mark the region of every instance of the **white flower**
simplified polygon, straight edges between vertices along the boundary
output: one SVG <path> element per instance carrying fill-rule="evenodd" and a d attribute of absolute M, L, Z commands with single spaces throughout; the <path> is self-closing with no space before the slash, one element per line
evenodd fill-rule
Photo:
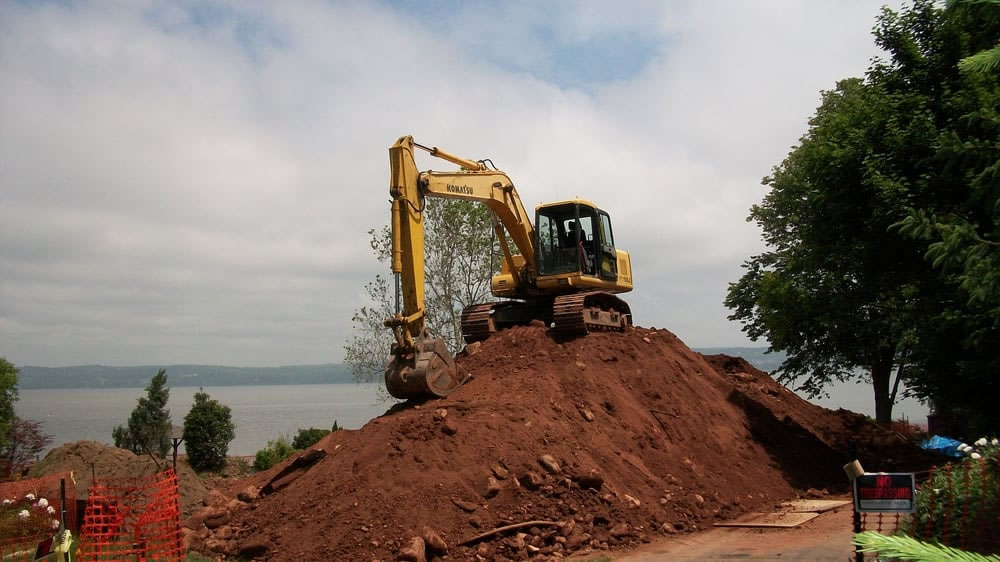
<path fill-rule="evenodd" d="M 10 499 L 4 499 L 2 502 L 2 506 L 5 507 L 7 507 L 13 504 L 14 502 L 14 500 Z"/>
<path fill-rule="evenodd" d="M 981 455 L 978 453 L 974 452 L 970 455 L 972 459 L 976 460 L 981 459 Z"/>
<path fill-rule="evenodd" d="M 996 446 L 1000 445 L 1000 439 L 996 438 L 993 438 L 991 442 L 992 446 Z"/>
<path fill-rule="evenodd" d="M 987 445 L 988 441 L 987 442 L 987 438 L 983 437 L 979 439 L 973 443 L 978 447 L 982 447 Z"/>
<path fill-rule="evenodd" d="M 962 443 L 956 448 L 960 451 L 964 453 L 972 450 L 972 447 L 967 444 L 963 443 Z"/>
<path fill-rule="evenodd" d="M 52 519 L 50 523 L 51 528 L 54 530 L 59 529 L 60 525 L 60 524 L 59 520 L 53 519 Z"/>
<path fill-rule="evenodd" d="M 45 498 L 40 498 L 37 503 L 36 505 L 39 507 L 43 508 L 48 506 L 49 504 L 48 500 Z"/>
<path fill-rule="evenodd" d="M 51 505 L 47 507 L 47 513 L 51 515 L 53 515 L 56 513 L 56 509 L 52 506 Z"/>
<path fill-rule="evenodd" d="M 36 497 L 34 494 L 30 493 L 28 493 L 25 497 L 25 499 L 31 502 L 35 501 Z"/>
<path fill-rule="evenodd" d="M 25 509 L 20 511 L 17 516 L 19 520 L 24 521 L 29 520 L 27 519 L 31 516 L 30 515 L 29 511 Z"/>

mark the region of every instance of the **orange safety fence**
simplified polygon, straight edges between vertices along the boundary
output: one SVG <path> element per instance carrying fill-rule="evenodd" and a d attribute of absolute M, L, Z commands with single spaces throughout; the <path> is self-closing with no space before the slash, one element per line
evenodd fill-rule
<path fill-rule="evenodd" d="M 76 498 L 75 483 L 70 472 L 65 472 L 34 479 L 27 479 L 0 483 L 0 556 L 4 560 L 32 560 L 38 543 L 53 536 L 59 530 L 62 507 L 60 489 L 61 481 L 65 481 L 66 515 L 66 526 L 71 529 L 76 529 L 76 515 L 75 502 Z"/>
<path fill-rule="evenodd" d="M 88 498 L 81 535 L 79 561 L 111 560 L 160 561 L 180 561 L 184 559 L 182 540 L 177 476 L 172 468 L 155 475 L 143 478 L 95 479 Z"/>

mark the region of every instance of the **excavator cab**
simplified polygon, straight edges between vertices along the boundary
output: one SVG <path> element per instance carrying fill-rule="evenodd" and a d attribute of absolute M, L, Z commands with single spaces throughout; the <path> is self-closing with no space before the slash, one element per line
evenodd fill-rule
<path fill-rule="evenodd" d="M 576 200 L 539 206 L 536 210 L 537 270 L 539 276 L 565 275 L 574 273 L 613 282 L 617 280 L 617 260 L 609 215 L 587 201 Z"/>

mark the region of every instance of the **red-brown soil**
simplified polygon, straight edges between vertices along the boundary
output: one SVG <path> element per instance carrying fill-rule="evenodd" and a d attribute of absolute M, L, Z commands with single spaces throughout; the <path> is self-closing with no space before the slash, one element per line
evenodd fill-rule
<path fill-rule="evenodd" d="M 197 517 L 187 523 L 190 545 L 209 554 L 273 560 L 395 560 L 416 537 L 443 538 L 450 560 L 556 558 L 593 549 L 624 547 L 662 535 L 689 532 L 793 496 L 810 488 L 846 489 L 847 480 L 840 466 L 857 456 L 867 470 L 913 469 L 923 455 L 900 436 L 880 430 L 862 416 L 844 411 L 834 412 L 809 404 L 742 360 L 718 356 L 702 357 L 666 330 L 636 328 L 624 333 L 599 333 L 567 341 L 553 339 L 543 326 L 527 326 L 504 331 L 483 342 L 475 354 L 459 356 L 458 367 L 473 378 L 448 398 L 417 404 L 401 404 L 358 430 L 334 432 L 316 446 L 327 455 L 274 481 L 272 492 L 244 503 L 232 501 L 225 517 L 212 507 L 213 532 L 205 528 Z M 460 546 L 465 540 L 497 527 L 538 520 L 558 523 L 537 524 Z M 264 488 L 288 463 L 234 484 L 232 494 L 251 485 Z M 431 539 L 427 554 L 435 555 Z"/>
<path fill-rule="evenodd" d="M 160 461 L 159 466 L 149 457 L 136 455 L 130 451 L 92 441 L 80 441 L 65 444 L 48 452 L 45 457 L 30 469 L 28 476 L 34 477 L 69 471 L 73 472 L 76 482 L 77 500 L 86 500 L 95 476 L 99 479 L 136 478 L 150 476 L 172 465 L 169 461 Z M 187 514 L 200 504 L 211 488 L 210 484 L 197 475 L 186 462 L 178 462 L 177 469 L 181 508 L 183 513 Z"/>

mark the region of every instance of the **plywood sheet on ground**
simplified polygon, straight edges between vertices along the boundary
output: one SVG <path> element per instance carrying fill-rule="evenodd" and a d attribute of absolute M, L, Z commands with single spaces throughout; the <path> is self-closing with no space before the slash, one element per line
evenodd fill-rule
<path fill-rule="evenodd" d="M 795 512 L 813 512 L 822 513 L 851 503 L 851 500 L 819 500 L 803 499 L 801 500 L 793 500 L 782 503 L 780 507 L 782 511 Z"/>
<path fill-rule="evenodd" d="M 734 521 L 715 523 L 715 526 L 724 527 L 780 527 L 785 528 L 798 526 L 820 515 L 815 512 L 801 513 L 803 512 L 780 512 L 778 513 L 751 513 L 746 516 Z"/>

